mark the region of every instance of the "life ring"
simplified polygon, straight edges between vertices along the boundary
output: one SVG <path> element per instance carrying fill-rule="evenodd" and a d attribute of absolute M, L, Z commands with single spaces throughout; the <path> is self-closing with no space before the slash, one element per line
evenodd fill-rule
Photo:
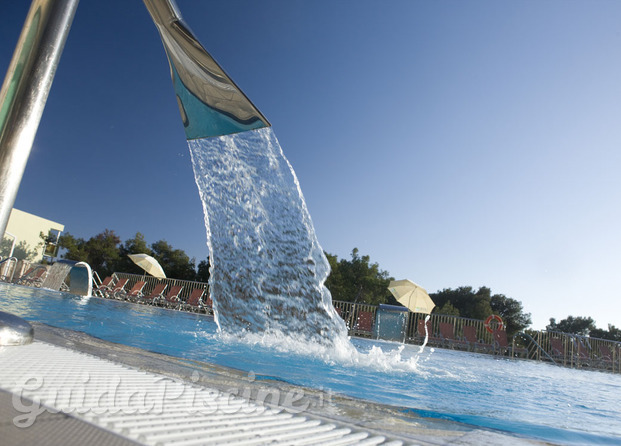
<path fill-rule="evenodd" d="M 497 330 L 502 330 L 504 327 L 504 325 L 501 317 L 497 315 L 491 315 L 486 318 L 484 325 L 486 329 L 489 333 L 493 333 L 494 330 L 492 329 L 491 324 L 492 321 L 495 320 L 497 324 Z"/>

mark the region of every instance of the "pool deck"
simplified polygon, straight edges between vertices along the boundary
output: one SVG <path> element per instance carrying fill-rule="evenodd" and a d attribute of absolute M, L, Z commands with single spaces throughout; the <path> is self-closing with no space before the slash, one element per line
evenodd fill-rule
<path fill-rule="evenodd" d="M 35 342 L 31 345 L 0 348 L 0 437 L 5 445 L 29 444 L 68 445 L 202 444 L 239 444 L 316 444 L 322 437 L 327 444 L 348 444 L 493 445 L 532 445 L 545 443 L 499 432 L 448 421 L 423 418 L 411 413 L 404 413 L 397 408 L 298 386 L 207 363 L 185 360 L 105 341 L 77 332 L 35 323 Z M 170 404 L 153 413 L 142 413 L 131 416 L 124 413 L 91 413 L 94 409 L 57 411 L 51 408 L 44 392 L 46 386 L 39 386 L 31 392 L 22 392 L 15 382 L 21 374 L 28 378 L 28 373 L 46 375 L 40 379 L 50 388 L 55 381 L 64 391 L 70 375 L 93 377 L 91 383 L 97 383 L 101 395 L 107 389 L 120 390 L 118 374 L 134 388 L 132 395 L 149 385 L 147 379 L 157 382 L 169 381 L 185 392 L 190 390 L 198 395 L 217 395 L 217 400 L 228 406 L 218 406 L 218 413 L 199 414 L 191 413 L 176 419 L 180 399 L 165 401 Z M 20 416 L 24 419 L 26 409 L 39 399 L 48 405 L 30 427 L 17 427 L 15 421 Z M 95 380 L 97 371 L 116 385 Z M 215 417 L 225 428 L 213 429 Z M 173 427 L 164 432 L 167 418 Z M 79 378 L 86 384 L 89 378 Z M 261 412 L 256 419 L 253 412 Z M 26 380 L 21 386 L 28 387 Z"/>

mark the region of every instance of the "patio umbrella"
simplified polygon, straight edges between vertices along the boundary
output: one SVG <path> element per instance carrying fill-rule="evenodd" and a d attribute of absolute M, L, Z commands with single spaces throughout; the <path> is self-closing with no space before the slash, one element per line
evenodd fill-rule
<path fill-rule="evenodd" d="M 162 278 L 167 278 L 162 268 L 158 262 L 153 257 L 146 254 L 129 254 L 130 259 L 148 273 L 155 277 Z"/>
<path fill-rule="evenodd" d="M 424 289 L 412 281 L 406 279 L 404 280 L 391 281 L 388 288 L 398 302 L 405 306 L 412 312 L 430 314 L 435 305 L 429 296 L 425 289 Z"/>

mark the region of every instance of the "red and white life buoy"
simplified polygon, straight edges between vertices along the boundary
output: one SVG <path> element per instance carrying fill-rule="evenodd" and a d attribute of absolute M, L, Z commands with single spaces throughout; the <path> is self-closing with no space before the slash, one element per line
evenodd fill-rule
<path fill-rule="evenodd" d="M 484 325 L 486 329 L 489 333 L 493 333 L 494 329 L 492 328 L 491 323 L 492 321 L 496 321 L 496 330 L 502 330 L 504 327 L 504 325 L 501 317 L 497 315 L 491 315 L 486 318 Z"/>

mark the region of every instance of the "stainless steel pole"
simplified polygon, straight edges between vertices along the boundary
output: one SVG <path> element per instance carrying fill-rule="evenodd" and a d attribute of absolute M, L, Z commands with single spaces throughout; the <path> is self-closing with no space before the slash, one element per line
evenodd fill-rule
<path fill-rule="evenodd" d="M 59 61 L 79 0 L 33 0 L 0 93 L 0 234 L 4 234 L 26 165 L 40 120 Z"/>

